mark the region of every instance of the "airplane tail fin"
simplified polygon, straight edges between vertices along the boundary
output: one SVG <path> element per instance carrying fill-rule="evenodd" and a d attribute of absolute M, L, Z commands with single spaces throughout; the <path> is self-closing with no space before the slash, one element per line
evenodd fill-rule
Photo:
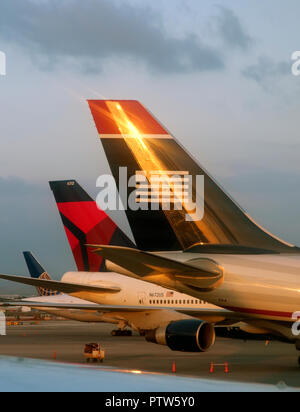
<path fill-rule="evenodd" d="M 116 100 L 89 100 L 88 103 L 102 144 L 113 175 L 118 186 L 120 168 L 127 168 L 128 177 L 144 174 L 148 181 L 148 185 L 143 182 L 143 188 L 136 197 L 142 207 L 137 210 L 127 209 L 127 215 L 138 249 L 145 250 L 145 244 L 148 250 L 153 250 L 155 246 L 161 246 L 161 250 L 187 249 L 196 245 L 201 254 L 201 246 L 214 245 L 223 246 L 230 254 L 230 246 L 254 248 L 287 253 L 295 252 L 296 248 L 270 234 L 251 219 L 195 160 L 157 120 L 146 108 L 137 101 Z M 169 208 L 164 208 L 162 192 L 156 193 L 157 198 L 153 200 L 152 176 L 164 177 L 164 183 L 171 194 Z M 181 209 L 175 207 L 178 190 L 182 193 L 189 193 L 188 199 L 184 198 Z M 129 196 L 135 191 L 142 186 L 128 189 Z M 200 187 L 200 182 L 202 186 L 204 177 L 204 192 Z M 129 198 L 122 200 L 125 205 Z M 208 249 L 204 247 L 204 252 Z"/>
<path fill-rule="evenodd" d="M 47 280 L 51 280 L 51 278 L 44 268 L 41 265 L 31 252 L 27 251 L 23 253 L 24 257 L 30 274 L 31 278 L 38 279 Z M 55 296 L 61 293 L 59 293 L 59 292 L 44 288 L 38 287 L 37 286 L 37 291 L 40 296 Z"/>
<path fill-rule="evenodd" d="M 54 181 L 49 183 L 57 204 L 62 221 L 78 270 L 78 271 L 103 272 L 106 270 L 103 258 L 92 253 L 86 246 L 87 243 L 134 247 L 131 241 L 117 226 L 104 211 L 98 209 L 96 202 L 91 198 L 75 180 L 67 180 L 63 181 Z"/>

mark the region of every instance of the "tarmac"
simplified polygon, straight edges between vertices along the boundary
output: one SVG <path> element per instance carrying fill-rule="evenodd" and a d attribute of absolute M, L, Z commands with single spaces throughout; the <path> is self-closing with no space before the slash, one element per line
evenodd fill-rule
<path fill-rule="evenodd" d="M 206 353 L 192 353 L 172 352 L 168 347 L 147 343 L 144 338 L 137 335 L 130 337 L 114 337 L 110 334 L 114 326 L 109 324 L 90 324 L 68 321 L 42 321 L 38 325 L 27 323 L 16 326 L 7 326 L 7 336 L 0 336 L 0 355 L 48 360 L 55 362 L 63 362 L 79 364 L 86 364 L 83 352 L 85 344 L 92 342 L 99 342 L 105 350 L 105 360 L 103 365 L 119 369 L 165 373 L 172 373 L 180 376 L 199 377 L 206 379 L 219 379 L 240 382 L 270 384 L 300 388 L 300 368 L 297 363 L 299 354 L 293 345 L 278 342 L 248 341 L 224 338 L 217 338 L 215 346 Z M 94 366 L 99 368 L 100 363 Z"/>

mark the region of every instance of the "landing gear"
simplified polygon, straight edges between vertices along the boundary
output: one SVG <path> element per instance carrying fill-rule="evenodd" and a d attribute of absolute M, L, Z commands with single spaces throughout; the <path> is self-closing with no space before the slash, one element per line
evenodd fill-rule
<path fill-rule="evenodd" d="M 121 336 L 128 337 L 132 336 L 132 331 L 130 330 L 123 330 L 119 329 L 117 330 L 113 330 L 111 333 L 112 336 L 116 336 L 120 337 Z"/>

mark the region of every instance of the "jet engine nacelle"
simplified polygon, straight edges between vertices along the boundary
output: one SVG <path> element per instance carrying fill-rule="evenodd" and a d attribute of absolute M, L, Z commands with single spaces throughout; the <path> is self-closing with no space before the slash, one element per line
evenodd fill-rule
<path fill-rule="evenodd" d="M 204 321 L 194 319 L 189 320 L 182 320 L 169 323 L 167 326 L 161 327 L 155 330 L 146 332 L 146 341 L 167 346 L 173 351 L 192 352 L 205 352 L 213 346 L 215 342 L 215 331 L 214 326 Z"/>

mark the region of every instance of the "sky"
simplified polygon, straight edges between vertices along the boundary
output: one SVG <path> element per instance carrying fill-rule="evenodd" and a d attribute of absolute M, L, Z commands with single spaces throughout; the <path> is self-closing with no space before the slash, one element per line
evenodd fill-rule
<path fill-rule="evenodd" d="M 207 0 L 163 0 L 157 2 L 143 0 L 2 0 L 0 6 L 0 51 L 5 52 L 7 61 L 6 76 L 0 76 L 0 273 L 28 275 L 21 251 L 32 250 L 53 278 L 59 279 L 64 272 L 76 268 L 47 182 L 54 179 L 77 179 L 94 197 L 97 193 L 96 180 L 99 175 L 110 172 L 85 99 L 138 99 L 153 112 L 156 116 L 222 185 L 249 214 L 270 231 L 290 242 L 300 245 L 300 141 L 299 136 L 300 78 L 291 74 L 291 54 L 300 48 L 300 1 L 260 0 L 226 0 L 219 2 Z M 11 293 L 32 294 L 34 290 L 0 281 L 0 294 Z M 129 234 L 129 226 L 123 214 L 114 217 L 122 228 Z"/>

